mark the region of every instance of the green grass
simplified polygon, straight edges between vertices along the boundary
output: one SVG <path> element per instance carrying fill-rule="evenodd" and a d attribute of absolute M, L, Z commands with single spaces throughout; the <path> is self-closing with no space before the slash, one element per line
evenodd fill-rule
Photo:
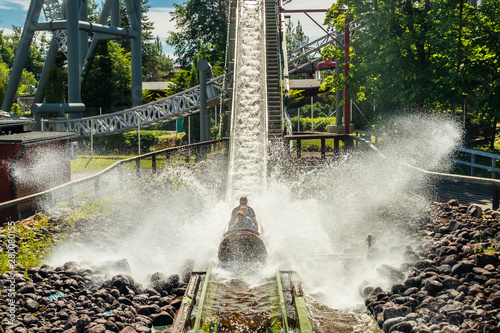
<path fill-rule="evenodd" d="M 15 251 L 16 259 L 16 267 L 11 267 L 7 252 L 0 253 L 0 274 L 13 270 L 17 270 L 26 275 L 28 268 L 41 265 L 46 258 L 50 256 L 53 247 L 56 243 L 51 232 L 42 232 L 55 225 L 55 224 L 49 217 L 42 213 L 37 213 L 32 221 L 28 222 L 16 222 L 15 226 L 15 230 L 9 230 L 9 232 L 13 232 L 16 236 L 18 246 Z M 108 213 L 110 205 L 105 199 L 99 200 L 92 200 L 73 210 L 71 214 L 65 216 L 59 225 L 62 226 L 68 226 L 67 230 L 71 230 L 71 228 L 78 220 L 92 217 Z M 64 239 L 65 235 L 60 235 L 59 240 Z M 6 238 L 3 245 L 7 245 L 8 239 Z M 3 228 L 2 232 L 7 232 L 7 228 Z"/>
<path fill-rule="evenodd" d="M 92 157 L 83 155 L 71 161 L 71 173 L 86 172 L 91 172 L 100 171 L 117 162 L 135 156 L 96 156 Z M 168 161 L 170 166 L 175 166 L 181 163 L 186 163 L 184 156 L 171 155 Z M 148 158 L 140 160 L 141 169 L 152 169 L 152 158 Z M 157 158 L 157 168 L 165 167 L 166 163 L 165 155 L 159 155 Z M 135 161 L 125 164 L 124 169 L 135 169 Z M 195 157 L 191 155 L 190 163 L 194 162 Z"/>

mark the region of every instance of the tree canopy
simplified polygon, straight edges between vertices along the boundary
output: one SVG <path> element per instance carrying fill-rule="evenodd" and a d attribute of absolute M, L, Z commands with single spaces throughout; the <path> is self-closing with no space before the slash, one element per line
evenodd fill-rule
<path fill-rule="evenodd" d="M 351 43 L 350 77 L 339 80 L 328 79 L 326 85 L 333 89 L 346 82 L 350 85 L 350 97 L 356 101 L 366 100 L 376 104 L 378 109 L 389 110 L 405 108 L 427 108 L 435 110 L 454 110 L 458 107 L 465 105 L 465 112 L 485 112 L 491 117 L 497 116 L 500 75 L 499 57 L 500 23 L 500 2 L 496 0 L 482 0 L 476 7 L 472 6 L 465 0 L 411 0 L 405 1 L 383 0 L 338 0 L 328 12 L 325 23 L 343 32 L 345 18 L 349 19 L 353 31 Z M 343 50 L 337 46 L 331 46 L 324 50 L 325 57 L 331 56 L 343 62 Z"/>
<path fill-rule="evenodd" d="M 224 62 L 224 57 L 226 45 L 227 32 L 226 19 L 226 1 L 222 0 L 189 0 L 184 5 L 174 4 L 174 9 L 171 20 L 175 22 L 177 32 L 169 32 L 169 36 L 167 39 L 167 43 L 175 48 L 175 54 L 179 63 L 184 67 L 188 67 L 192 62 L 194 57 L 202 48 L 206 48 L 206 60 L 213 65 Z"/>

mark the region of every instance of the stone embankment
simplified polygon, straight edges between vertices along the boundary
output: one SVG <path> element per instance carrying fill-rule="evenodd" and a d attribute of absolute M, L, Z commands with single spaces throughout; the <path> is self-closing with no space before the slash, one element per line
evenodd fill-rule
<path fill-rule="evenodd" d="M 417 235 L 422 241 L 422 245 L 414 251 L 408 249 L 407 258 L 420 258 L 413 261 L 406 272 L 394 270 L 394 280 L 391 290 L 384 290 L 379 287 L 368 287 L 364 289 L 365 304 L 384 332 L 394 333 L 401 332 L 415 332 L 419 333 L 436 332 L 491 333 L 500 331 L 500 212 L 489 210 L 483 211 L 479 206 L 473 205 L 468 207 L 461 205 L 454 199 L 446 203 L 435 203 L 429 219 Z"/>
<path fill-rule="evenodd" d="M 68 262 L 61 267 L 53 268 L 46 266 L 28 268 L 28 278 L 21 274 L 10 275 L 4 274 L 0 276 L 0 285 L 2 292 L 0 299 L 0 333 L 15 332 L 62 332 L 66 333 L 87 332 L 91 333 L 118 332 L 128 333 L 141 332 L 150 332 L 152 325 L 158 326 L 171 325 L 176 312 L 180 307 L 186 284 L 178 275 L 165 276 L 160 273 L 152 274 L 150 286 L 143 287 L 127 275 L 117 275 L 99 285 L 94 282 L 94 273 L 88 269 L 80 269 L 72 262 Z M 16 295 L 9 295 L 10 284 L 15 285 Z M 15 306 L 10 305 L 11 300 L 15 300 Z"/>

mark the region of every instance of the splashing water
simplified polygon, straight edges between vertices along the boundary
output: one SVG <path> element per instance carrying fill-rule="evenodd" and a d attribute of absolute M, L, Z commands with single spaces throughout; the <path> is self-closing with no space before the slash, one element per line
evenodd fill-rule
<path fill-rule="evenodd" d="M 388 158 L 365 152 L 353 152 L 340 156 L 325 168 L 296 172 L 286 178 L 281 175 L 273 175 L 268 180 L 267 189 L 249 201 L 265 231 L 265 237 L 268 254 L 266 265 L 252 276 L 244 277 L 245 281 L 253 279 L 252 284 L 274 275 L 277 270 L 295 270 L 300 277 L 312 308 L 312 319 L 321 321 L 325 311 L 337 311 L 340 319 L 348 313 L 358 319 L 356 324 L 366 328 L 368 324 L 359 291 L 368 286 L 390 287 L 391 282 L 378 270 L 383 264 L 398 268 L 405 260 L 403 255 L 409 245 L 416 250 L 419 245 L 407 229 L 421 220 L 432 199 L 432 187 L 421 174 L 395 162 L 412 160 L 416 165 L 442 166 L 459 141 L 459 128 L 452 122 L 444 119 L 428 117 L 429 126 L 409 128 L 405 135 L 408 145 L 398 145 L 390 139 L 386 139 L 383 149 Z M 210 176 L 202 169 L 177 167 L 164 169 L 161 174 L 148 183 L 125 182 L 116 178 L 108 180 L 109 186 L 121 187 L 124 194 L 116 205 L 117 213 L 110 218 L 99 219 L 85 231 L 80 231 L 80 238 L 69 241 L 55 250 L 49 264 L 60 265 L 67 261 L 85 262 L 97 266 L 110 261 L 126 258 L 130 266 L 130 274 L 138 281 L 147 284 L 148 275 L 158 271 L 167 274 L 180 273 L 186 260 L 194 260 L 196 270 L 204 270 L 209 261 L 217 262 L 217 248 L 225 225 L 229 219 L 234 203 L 221 200 L 214 192 L 214 186 L 227 172 L 221 165 L 224 161 L 207 165 L 212 169 Z M 366 235 L 371 235 L 375 238 L 371 259 L 367 259 Z M 335 260 L 338 254 L 353 256 L 353 260 Z M 284 160 L 281 168 L 290 168 Z M 415 118 L 407 118 L 408 123 L 414 122 Z M 447 129 L 436 132 L 436 128 Z M 226 274 L 218 270 L 217 275 Z"/>
<path fill-rule="evenodd" d="M 233 102 L 233 112 L 231 130 L 231 146 L 227 198 L 234 199 L 247 193 L 258 194 L 265 188 L 267 157 L 266 145 L 267 137 L 266 111 L 265 71 L 264 13 L 262 0 L 240 0 L 238 8 L 239 12 L 236 48 L 235 83 Z"/>

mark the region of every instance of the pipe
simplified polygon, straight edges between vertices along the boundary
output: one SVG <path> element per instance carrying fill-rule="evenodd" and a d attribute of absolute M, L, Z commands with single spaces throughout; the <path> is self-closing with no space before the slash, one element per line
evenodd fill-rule
<path fill-rule="evenodd" d="M 345 21 L 345 27 L 346 25 L 345 32 L 345 49 L 344 47 L 345 55 L 344 76 L 346 80 L 349 76 L 349 62 L 350 58 L 349 49 L 349 41 L 350 43 L 349 36 L 350 32 L 349 29 L 349 20 L 346 16 Z M 349 86 L 346 82 L 344 94 L 344 122 L 345 126 L 344 134 L 349 134 L 350 130 L 349 126 L 350 124 L 350 103 L 348 95 L 349 93 Z"/>
<path fill-rule="evenodd" d="M 88 32 L 94 32 L 102 34 L 107 34 L 115 36 L 131 37 L 133 38 L 138 36 L 137 32 L 133 30 L 125 28 L 122 28 L 100 24 L 93 23 L 82 21 L 78 22 L 79 29 Z M 67 29 L 67 21 L 63 20 L 56 20 L 48 22 L 40 22 L 34 25 L 35 30 L 62 30 Z"/>

